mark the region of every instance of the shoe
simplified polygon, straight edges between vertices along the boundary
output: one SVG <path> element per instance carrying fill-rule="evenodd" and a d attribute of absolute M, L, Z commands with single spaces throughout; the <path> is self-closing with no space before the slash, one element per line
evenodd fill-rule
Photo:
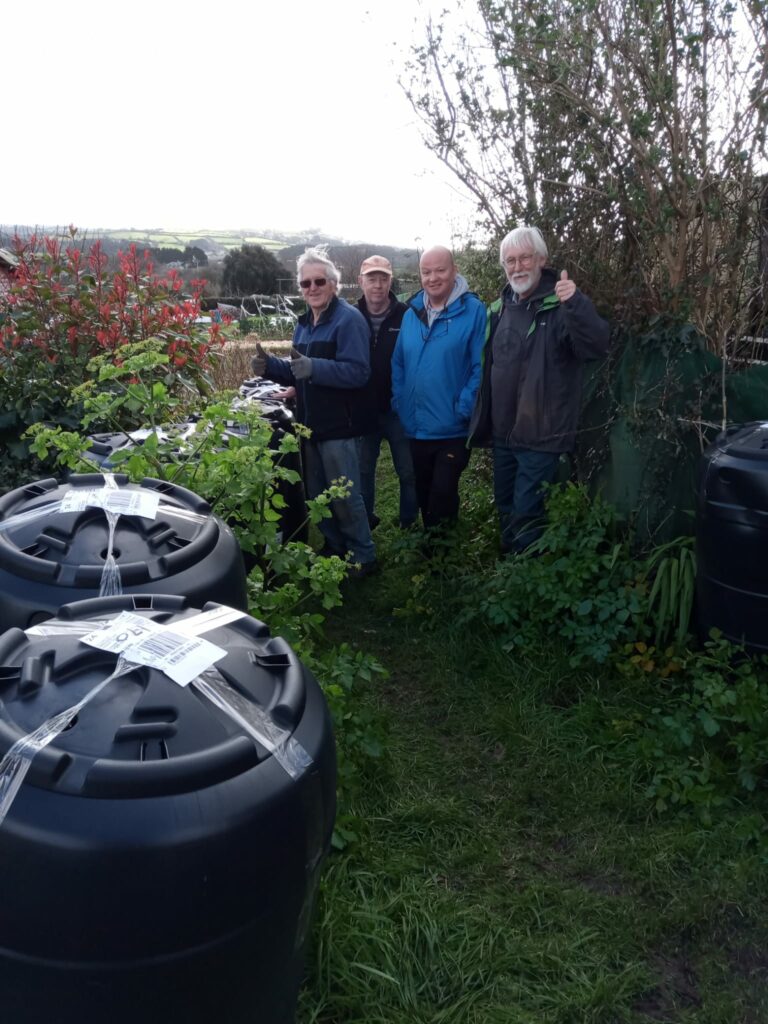
<path fill-rule="evenodd" d="M 376 559 L 369 562 L 353 564 L 348 571 L 347 578 L 354 579 L 361 579 L 378 571 L 379 567 Z"/>
<path fill-rule="evenodd" d="M 317 553 L 321 557 L 330 557 L 335 556 L 344 559 L 345 557 L 345 552 L 337 550 L 327 542 L 326 542 Z"/>
<path fill-rule="evenodd" d="M 368 517 L 369 527 L 372 532 L 375 528 L 380 524 L 380 518 L 374 513 Z"/>

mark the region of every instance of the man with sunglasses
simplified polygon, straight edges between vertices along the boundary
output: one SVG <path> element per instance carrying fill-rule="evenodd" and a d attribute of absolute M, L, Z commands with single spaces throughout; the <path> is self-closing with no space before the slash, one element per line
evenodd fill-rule
<path fill-rule="evenodd" d="M 258 349 L 251 366 L 255 374 L 282 383 L 294 385 L 297 393 L 297 417 L 313 432 L 302 448 L 305 482 L 309 498 L 317 497 L 334 481 L 343 477 L 353 485 L 348 498 L 331 502 L 332 516 L 319 524 L 325 540 L 322 554 L 344 557 L 348 551 L 357 567 L 349 571 L 352 576 L 365 576 L 376 569 L 376 553 L 361 492 L 359 456 L 362 436 L 376 428 L 376 408 L 370 383 L 369 327 L 361 313 L 337 294 L 341 275 L 323 247 L 310 247 L 297 259 L 298 283 L 307 306 L 294 331 L 292 359 L 276 358 Z"/>
<path fill-rule="evenodd" d="M 369 324 L 371 352 L 371 378 L 375 395 L 377 422 L 376 430 L 363 436 L 361 454 L 361 480 L 363 497 L 372 529 L 378 524 L 379 520 L 375 513 L 375 487 L 376 467 L 383 439 L 388 443 L 394 468 L 399 480 L 399 525 L 405 530 L 415 522 L 418 512 L 413 466 L 409 443 L 397 413 L 391 408 L 392 390 L 392 356 L 407 306 L 398 300 L 391 288 L 393 273 L 390 261 L 382 255 L 371 255 L 362 262 L 358 279 L 363 295 L 356 305 Z"/>
<path fill-rule="evenodd" d="M 561 454 L 573 450 L 580 408 L 583 362 L 604 356 L 609 346 L 609 326 L 597 313 L 593 305 L 563 270 L 560 275 L 546 266 L 549 251 L 538 228 L 521 225 L 508 233 L 500 244 L 500 263 L 508 278 L 500 299 L 491 306 L 481 385 L 470 426 L 470 445 L 493 448 L 494 496 L 501 527 L 501 554 L 522 552 L 541 535 L 543 515 L 543 484 L 554 482 Z"/>

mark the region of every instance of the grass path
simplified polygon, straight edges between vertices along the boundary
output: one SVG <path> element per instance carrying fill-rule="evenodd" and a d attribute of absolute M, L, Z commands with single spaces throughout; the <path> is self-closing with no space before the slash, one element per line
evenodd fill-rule
<path fill-rule="evenodd" d="M 350 640 L 379 657 L 391 674 L 369 697 L 388 722 L 386 758 L 372 766 L 357 810 L 364 823 L 362 840 L 330 861 L 324 879 L 309 983 L 302 997 L 301 1024 L 643 1024 L 765 1024 L 768 1020 L 768 957 L 765 868 L 738 839 L 733 821 L 707 831 L 687 821 L 649 819 L 641 790 L 629 771 L 620 771 L 604 757 L 599 733 L 613 703 L 620 714 L 628 696 L 614 691 L 615 681 L 573 673 L 550 650 L 527 662 L 513 661 L 485 638 L 456 635 L 449 621 L 427 630 L 392 614 L 408 597 L 410 575 L 424 570 L 415 555 L 396 562 L 397 530 L 383 525 L 377 538 L 385 562 L 381 575 L 351 583 L 345 607 L 330 625 L 334 641 Z M 454 585 L 451 577 L 435 577 L 436 590 Z"/>

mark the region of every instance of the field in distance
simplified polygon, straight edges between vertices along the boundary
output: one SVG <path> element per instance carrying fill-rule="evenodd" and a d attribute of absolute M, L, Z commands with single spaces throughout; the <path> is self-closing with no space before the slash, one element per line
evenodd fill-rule
<path fill-rule="evenodd" d="M 142 229 L 110 229 L 97 232 L 101 237 L 135 242 L 154 248 L 184 248 L 188 246 L 198 246 L 208 251 L 212 249 L 230 250 L 245 245 L 258 245 L 272 251 L 279 251 L 294 240 L 289 236 L 268 238 L 260 235 L 239 231 L 227 231 L 200 229 L 195 231 L 175 232 L 166 230 Z"/>

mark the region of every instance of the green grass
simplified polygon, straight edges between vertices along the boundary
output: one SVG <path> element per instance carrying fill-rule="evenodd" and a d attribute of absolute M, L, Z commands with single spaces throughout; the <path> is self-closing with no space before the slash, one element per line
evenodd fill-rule
<path fill-rule="evenodd" d="M 624 715 L 634 698 L 616 678 L 569 669 L 562 653 L 551 649 L 513 658 L 498 650 L 490 636 L 462 634 L 449 619 L 427 622 L 394 613 L 408 602 L 414 575 L 425 572 L 416 548 L 389 523 L 396 513 L 395 488 L 386 451 L 382 458 L 377 539 L 382 573 L 348 585 L 348 600 L 330 624 L 331 639 L 351 641 L 380 657 L 391 676 L 366 697 L 387 721 L 387 757 L 370 765 L 356 811 L 363 824 L 360 842 L 331 857 L 325 871 L 299 1024 L 760 1024 L 768 1020 L 768 960 L 765 864 L 738 836 L 739 814 L 707 830 L 687 818 L 653 818 L 634 766 L 608 757 L 600 735 L 610 717 Z M 465 481 L 465 505 L 474 521 L 464 559 L 480 570 L 492 561 L 493 529 L 483 460 L 477 458 Z M 434 576 L 433 591 L 437 605 L 461 583 L 455 572 Z"/>

